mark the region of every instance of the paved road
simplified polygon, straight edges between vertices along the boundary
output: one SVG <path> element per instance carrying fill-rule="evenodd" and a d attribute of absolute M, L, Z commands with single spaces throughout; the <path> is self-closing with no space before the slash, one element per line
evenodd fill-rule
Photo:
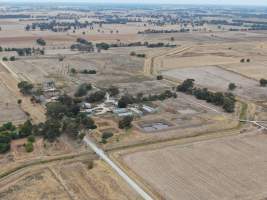
<path fill-rule="evenodd" d="M 129 185 L 145 200 L 153 200 L 153 198 L 148 195 L 143 189 L 136 184 L 134 180 L 133 180 L 117 166 L 105 153 L 103 150 L 98 147 L 97 146 L 94 142 L 91 141 L 88 137 L 84 137 L 84 142 L 102 159 L 114 169 L 128 184 Z"/>

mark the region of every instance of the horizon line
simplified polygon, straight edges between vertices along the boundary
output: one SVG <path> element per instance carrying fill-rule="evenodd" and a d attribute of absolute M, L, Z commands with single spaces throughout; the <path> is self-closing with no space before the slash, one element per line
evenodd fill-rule
<path fill-rule="evenodd" d="M 211 3 L 202 3 L 204 4 L 196 3 L 163 3 L 159 2 L 155 3 L 149 2 L 107 2 L 109 1 L 101 2 L 87 2 L 83 0 L 73 2 L 66 0 L 42 0 L 35 2 L 37 1 L 31 0 L 15 0 L 11 1 L 5 0 L 0 0 L 1 3 L 9 4 L 20 3 L 32 3 L 36 4 L 49 3 L 58 3 L 77 4 L 112 4 L 121 5 L 119 4 L 128 5 L 174 5 L 193 6 L 237 6 L 245 6 L 243 7 L 252 6 L 257 7 L 262 6 L 267 7 L 267 4 L 235 4 Z"/>

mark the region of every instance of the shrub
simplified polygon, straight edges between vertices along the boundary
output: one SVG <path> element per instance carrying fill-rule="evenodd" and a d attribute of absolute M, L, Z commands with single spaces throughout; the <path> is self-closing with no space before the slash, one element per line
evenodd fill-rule
<path fill-rule="evenodd" d="M 25 145 L 25 149 L 27 153 L 28 151 L 28 153 L 33 151 L 33 143 L 32 142 L 27 142 Z"/>
<path fill-rule="evenodd" d="M 234 83 L 230 83 L 228 87 L 229 90 L 233 90 L 237 87 L 236 86 Z"/>
<path fill-rule="evenodd" d="M 45 40 L 41 38 L 39 38 L 36 40 L 37 44 L 38 44 L 42 46 L 45 46 L 46 44 Z"/>
<path fill-rule="evenodd" d="M 157 80 L 162 80 L 163 78 L 163 76 L 162 75 L 158 75 L 157 78 Z"/>
<path fill-rule="evenodd" d="M 33 135 L 29 135 L 27 139 L 28 141 L 29 142 L 34 143 L 35 141 L 35 137 Z"/>
<path fill-rule="evenodd" d="M 107 139 L 113 136 L 113 133 L 109 132 L 104 132 L 102 135 L 102 139 Z"/>
<path fill-rule="evenodd" d="M 265 87 L 267 84 L 267 80 L 265 79 L 260 79 L 260 86 Z"/>
<path fill-rule="evenodd" d="M 11 56 L 10 59 L 10 61 L 15 61 L 16 60 L 15 56 Z"/>

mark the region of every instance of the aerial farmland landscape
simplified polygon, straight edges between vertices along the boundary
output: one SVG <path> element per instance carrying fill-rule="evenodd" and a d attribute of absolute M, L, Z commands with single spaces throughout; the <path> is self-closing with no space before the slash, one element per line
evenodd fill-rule
<path fill-rule="evenodd" d="M 107 0 L 98 2 L 87 0 L 76 1 L 24 0 L 0 1 L 0 200 L 267 200 L 267 164 L 266 160 L 267 146 L 267 3 L 259 0 L 233 0 L 213 1 L 199 0 L 162 2 L 157 0 L 131 1 Z"/>

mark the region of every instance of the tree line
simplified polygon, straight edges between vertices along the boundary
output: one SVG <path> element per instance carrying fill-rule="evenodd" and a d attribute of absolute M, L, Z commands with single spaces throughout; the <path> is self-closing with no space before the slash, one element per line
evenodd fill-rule
<path fill-rule="evenodd" d="M 231 113 L 235 111 L 235 103 L 236 101 L 234 96 L 232 93 L 212 92 L 210 91 L 206 88 L 198 88 L 194 86 L 194 79 L 186 79 L 183 83 L 178 86 L 177 87 L 177 91 L 182 92 L 193 95 L 198 99 L 202 100 L 206 100 L 209 103 L 211 103 L 217 106 L 222 106 L 223 109 L 227 112 Z M 232 84 L 231 86 L 229 85 L 230 87 L 234 89 Z"/>

